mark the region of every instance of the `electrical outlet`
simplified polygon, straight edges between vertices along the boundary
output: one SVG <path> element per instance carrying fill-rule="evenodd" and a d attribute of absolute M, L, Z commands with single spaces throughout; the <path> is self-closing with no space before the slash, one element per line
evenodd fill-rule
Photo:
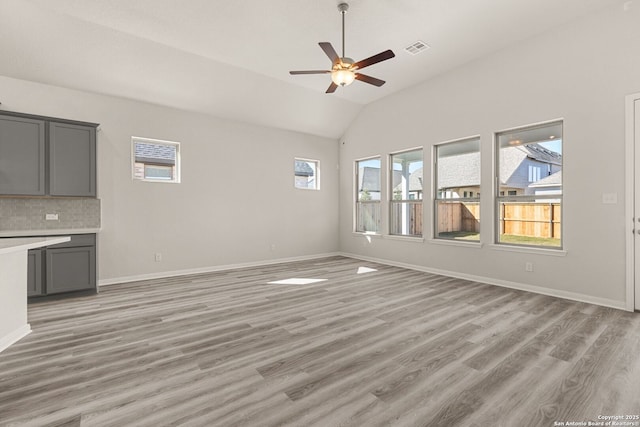
<path fill-rule="evenodd" d="M 534 271 L 534 267 L 532 262 L 526 262 L 525 265 L 525 271 L 528 272 L 532 272 Z"/>
<path fill-rule="evenodd" d="M 160 253 L 155 253 L 155 262 L 161 262 L 162 260 L 162 254 Z"/>
<path fill-rule="evenodd" d="M 272 251 L 275 251 L 276 249 L 276 244 L 274 243 L 272 243 L 270 247 L 271 252 Z"/>
<path fill-rule="evenodd" d="M 53 214 L 51 213 L 47 213 L 45 216 L 45 220 L 49 221 L 51 220 L 55 220 L 55 221 L 59 220 L 59 216 L 57 213 Z"/>

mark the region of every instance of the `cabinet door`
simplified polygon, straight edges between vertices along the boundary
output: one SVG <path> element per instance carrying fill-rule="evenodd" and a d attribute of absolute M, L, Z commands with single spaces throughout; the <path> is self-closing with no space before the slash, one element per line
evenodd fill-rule
<path fill-rule="evenodd" d="M 0 116 L 0 194 L 9 195 L 45 195 L 45 121 L 7 116 Z"/>
<path fill-rule="evenodd" d="M 28 296 L 38 296 L 44 294 L 43 290 L 42 255 L 43 251 L 39 249 L 28 250 L 28 265 L 27 288 Z"/>
<path fill-rule="evenodd" d="M 94 289 L 96 288 L 96 270 L 95 247 L 78 247 L 74 248 L 46 249 L 46 294 L 53 294 L 72 291 Z"/>
<path fill-rule="evenodd" d="M 92 127 L 51 122 L 49 122 L 49 194 L 57 196 L 73 196 L 96 197 L 96 129 Z"/>

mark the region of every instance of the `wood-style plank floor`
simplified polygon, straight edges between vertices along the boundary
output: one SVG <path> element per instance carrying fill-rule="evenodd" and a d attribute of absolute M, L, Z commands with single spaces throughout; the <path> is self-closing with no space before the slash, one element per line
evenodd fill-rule
<path fill-rule="evenodd" d="M 390 426 L 554 426 L 556 422 L 597 420 L 599 416 L 640 415 L 640 315 L 607 308 L 340 257 L 104 287 L 99 295 L 33 304 L 28 309 L 33 333 L 0 354 L 0 425 L 57 426 Z M 266 284 L 288 278 L 328 279 L 308 285 Z M 357 274 L 360 266 L 378 270 Z"/>

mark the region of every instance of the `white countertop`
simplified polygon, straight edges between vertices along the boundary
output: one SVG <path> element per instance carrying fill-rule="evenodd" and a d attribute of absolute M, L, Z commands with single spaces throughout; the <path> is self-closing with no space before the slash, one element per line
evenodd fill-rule
<path fill-rule="evenodd" d="M 0 255 L 13 252 L 24 251 L 31 249 L 70 241 L 70 236 L 60 236 L 58 237 L 42 237 L 20 238 L 0 238 Z"/>
<path fill-rule="evenodd" d="M 94 234 L 100 232 L 100 228 L 79 228 L 75 229 L 57 229 L 35 230 L 0 230 L 0 238 L 7 237 L 41 236 L 60 235 L 87 234 Z"/>

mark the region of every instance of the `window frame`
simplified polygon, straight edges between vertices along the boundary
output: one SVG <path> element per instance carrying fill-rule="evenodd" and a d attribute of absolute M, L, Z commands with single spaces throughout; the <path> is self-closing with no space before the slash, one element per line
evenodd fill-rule
<path fill-rule="evenodd" d="M 131 166 L 132 180 L 136 181 L 160 183 L 177 184 L 181 182 L 181 151 L 179 142 L 142 137 L 132 136 L 131 139 Z M 136 151 L 136 143 L 150 144 L 168 146 L 175 148 L 175 162 L 173 166 L 175 170 L 173 179 L 159 179 L 147 178 L 145 173 L 143 171 L 143 178 L 136 177 Z M 168 164 L 159 162 L 158 163 L 150 162 L 141 162 L 144 166 L 145 171 L 147 165 L 164 166 L 168 166 Z"/>
<path fill-rule="evenodd" d="M 388 234 L 390 236 L 401 238 L 416 238 L 420 239 L 424 237 L 424 204 L 425 194 L 424 181 L 425 173 L 424 169 L 425 165 L 424 156 L 424 147 L 420 146 L 389 153 L 388 156 L 387 182 L 388 194 Z M 421 194 L 421 197 L 417 199 L 410 199 L 412 198 L 395 200 L 393 188 L 394 167 L 393 156 L 414 152 L 421 151 L 423 175 L 423 182 Z M 418 204 L 422 205 L 422 209 L 420 213 L 420 217 L 422 233 L 420 234 L 413 234 L 395 233 L 392 231 L 393 221 L 393 211 L 396 204 L 418 205 Z"/>
<path fill-rule="evenodd" d="M 525 250 L 542 251 L 550 253 L 557 252 L 561 254 L 565 252 L 564 213 L 564 133 L 564 118 L 559 118 L 552 120 L 525 125 L 494 132 L 494 139 L 493 143 L 494 155 L 494 189 L 493 193 L 494 203 L 494 245 L 499 248 L 519 250 Z M 510 195 L 514 190 L 508 190 L 506 194 L 500 195 L 500 136 L 509 133 L 516 132 L 520 132 L 553 126 L 560 125 L 561 129 L 561 133 L 560 138 L 556 138 L 552 141 L 560 140 L 562 161 L 558 171 L 563 172 L 562 180 L 560 184 L 561 190 L 561 194 L 550 194 Z M 502 217 L 501 212 L 501 203 L 506 202 L 534 203 L 538 200 L 546 200 L 559 200 L 560 210 L 560 240 L 559 245 L 545 245 L 505 242 L 500 242 Z M 552 216 L 550 222 L 552 228 L 554 221 Z M 542 141 L 535 141 L 534 143 L 544 142 Z M 534 181 L 529 184 L 533 184 L 538 181 Z"/>
<path fill-rule="evenodd" d="M 375 155 L 373 156 L 355 159 L 353 165 L 353 192 L 354 190 L 353 199 L 354 206 L 353 213 L 353 233 L 372 235 L 381 235 L 382 223 L 382 178 L 383 164 L 381 155 Z M 371 160 L 378 160 L 380 163 L 380 174 L 379 178 L 380 194 L 380 198 L 377 200 L 362 201 L 359 199 L 360 187 L 359 189 L 360 184 L 359 163 L 369 161 Z M 364 203 L 378 206 L 377 211 L 379 219 L 377 223 L 377 230 L 373 231 L 361 230 L 358 229 L 359 203 Z"/>
<path fill-rule="evenodd" d="M 294 157 L 294 188 L 302 190 L 316 191 L 320 191 L 321 180 L 320 162 L 319 160 L 307 158 L 299 157 Z M 297 161 L 308 163 L 310 162 L 315 163 L 315 175 L 314 179 L 315 183 L 314 187 L 310 188 L 311 187 L 299 187 L 296 177 L 297 177 L 295 170 L 295 165 Z"/>
<path fill-rule="evenodd" d="M 439 236 L 438 227 L 439 220 L 438 211 L 440 201 L 455 201 L 463 203 L 477 203 L 479 212 L 480 208 L 481 200 L 480 196 L 482 187 L 482 140 L 480 134 L 443 142 L 433 145 L 433 213 L 433 232 L 432 238 L 437 241 L 454 242 L 466 245 L 478 245 L 481 241 L 482 223 L 480 218 L 480 229 L 478 232 L 478 239 L 468 240 Z M 474 192 L 474 196 L 452 198 L 440 197 L 439 186 L 439 158 L 438 151 L 439 147 L 457 144 L 474 142 L 477 141 L 478 147 L 477 153 L 480 159 L 478 191 Z M 466 196 L 469 190 L 463 192 Z"/>

